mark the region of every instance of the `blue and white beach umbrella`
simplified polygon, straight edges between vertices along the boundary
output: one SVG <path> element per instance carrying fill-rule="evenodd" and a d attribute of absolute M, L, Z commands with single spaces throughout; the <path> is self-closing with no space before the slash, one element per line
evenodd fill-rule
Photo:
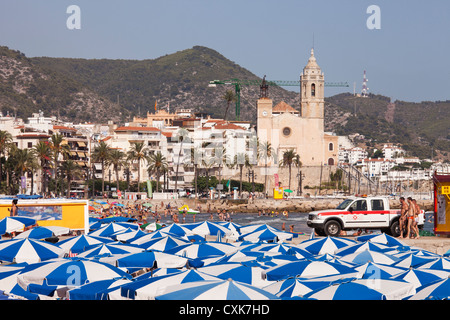
<path fill-rule="evenodd" d="M 341 257 L 340 260 L 343 261 L 352 263 L 357 264 L 364 264 L 368 262 L 381 263 L 379 264 L 391 265 L 399 259 L 395 257 L 381 252 L 367 250 L 359 252 L 355 252 Z"/>
<path fill-rule="evenodd" d="M 180 235 L 168 232 L 163 232 L 165 231 L 157 230 L 159 231 L 152 232 L 136 239 L 128 242 L 131 244 L 140 245 L 150 241 L 154 239 L 161 238 L 165 238 L 163 237 L 169 236 L 181 239 L 182 240 L 189 241 L 188 237 L 186 236 L 180 236 Z"/>
<path fill-rule="evenodd" d="M 310 278 L 337 274 L 353 274 L 356 272 L 355 269 L 342 265 L 326 261 L 311 261 L 306 259 L 294 262 L 290 262 L 277 266 L 268 269 L 263 272 L 263 277 L 265 277 L 269 280 L 280 280 L 285 279 L 296 276 L 301 277 L 306 277 Z"/>
<path fill-rule="evenodd" d="M 327 254 L 325 253 L 334 254 L 339 249 L 355 244 L 356 242 L 352 240 L 333 237 L 325 237 L 321 238 L 315 238 L 303 241 L 304 242 L 299 243 L 296 247 L 303 249 L 313 254 Z"/>
<path fill-rule="evenodd" d="M 123 244 L 114 242 L 115 243 L 108 243 L 96 244 L 85 248 L 85 251 L 78 254 L 77 257 L 82 258 L 93 258 L 97 257 L 124 254 L 137 253 L 145 250 L 137 246 L 127 244 Z"/>
<path fill-rule="evenodd" d="M 193 234 L 202 236 L 203 237 L 210 235 L 216 236 L 219 232 L 222 236 L 231 235 L 233 231 L 229 229 L 224 226 L 220 225 L 220 224 L 208 221 L 205 221 L 201 222 L 182 225 L 185 227 L 189 229 L 190 229 Z"/>
<path fill-rule="evenodd" d="M 243 283 L 229 279 L 230 280 L 212 281 L 202 281 L 186 283 L 180 285 L 170 286 L 165 289 L 161 295 L 155 297 L 155 300 L 265 300 L 278 299 L 278 297 L 262 289 Z"/>
<path fill-rule="evenodd" d="M 58 236 L 65 235 L 70 233 L 70 229 L 65 227 L 55 226 L 38 226 L 31 229 L 21 233 L 14 238 L 17 239 L 23 239 L 27 238 L 36 239 L 42 239 L 49 238 L 54 236 Z"/>
<path fill-rule="evenodd" d="M 390 246 L 384 244 L 367 241 L 363 242 L 361 242 L 350 245 L 342 248 L 335 251 L 335 255 L 341 256 L 345 256 L 351 254 L 361 252 L 368 250 L 375 252 L 389 252 L 393 250 Z"/>
<path fill-rule="evenodd" d="M 356 238 L 357 241 L 362 242 L 363 242 L 367 241 L 375 243 L 380 243 L 391 247 L 400 246 L 406 246 L 403 242 L 396 238 L 391 236 L 384 233 L 380 234 L 372 234 L 360 236 Z"/>
<path fill-rule="evenodd" d="M 416 293 L 407 300 L 450 300 L 450 277 L 445 279 L 441 279 L 418 288 Z"/>
<path fill-rule="evenodd" d="M 140 228 L 137 230 L 131 230 L 131 229 L 127 232 L 124 231 L 120 233 L 115 235 L 115 239 L 119 241 L 126 242 L 131 242 L 139 238 L 148 234 L 149 233 L 143 232 Z"/>
<path fill-rule="evenodd" d="M 354 267 L 354 269 L 361 273 L 360 274 L 359 277 L 365 279 L 372 278 L 379 278 L 388 279 L 406 271 L 407 269 L 404 268 L 394 267 L 388 265 L 371 262 L 370 262 Z"/>
<path fill-rule="evenodd" d="M 17 276 L 24 268 L 27 264 L 25 263 L 21 263 L 23 264 L 0 265 L 0 290 L 1 290 L 7 293 L 11 292 L 11 291 L 17 284 Z"/>
<path fill-rule="evenodd" d="M 72 253 L 76 254 L 85 251 L 86 247 L 107 243 L 111 243 L 115 241 L 105 237 L 96 237 L 82 234 L 78 236 L 73 237 L 57 242 L 57 246 L 63 249 L 65 253 Z"/>
<path fill-rule="evenodd" d="M 62 257 L 64 254 L 64 250 L 57 246 L 51 243 L 43 241 L 25 238 L 26 239 L 18 239 L 4 240 L 0 242 L 0 261 L 4 261 L 20 263 L 22 262 L 31 263 L 35 263 L 51 259 Z"/>
<path fill-rule="evenodd" d="M 66 295 L 69 300 L 106 300 L 110 292 L 114 290 L 119 290 L 122 285 L 128 284 L 132 282 L 130 279 L 107 279 L 105 280 L 100 280 L 88 283 L 76 288 L 67 291 Z"/>
<path fill-rule="evenodd" d="M 212 281 L 220 281 L 221 279 L 208 274 L 204 273 L 199 270 L 186 270 L 186 271 L 155 277 L 149 278 L 142 280 L 135 281 L 129 284 L 123 285 L 121 288 L 121 295 L 124 297 L 135 300 L 152 300 L 165 288 L 172 285 L 179 285 L 185 283 L 207 280 Z"/>
<path fill-rule="evenodd" d="M 23 217 L 6 217 L 1 220 L 0 221 L 0 235 L 2 235 L 6 233 L 10 233 L 19 231 L 23 231 L 23 229 L 27 226 L 35 224 L 36 221 L 34 219 Z M 26 223 L 26 219 L 27 219 L 31 222 Z M 23 218 L 25 219 L 20 219 Z"/>
<path fill-rule="evenodd" d="M 162 252 L 152 251 L 145 251 L 143 252 L 135 253 L 127 255 L 116 260 L 117 267 L 122 268 L 132 269 L 139 268 L 139 269 L 146 268 L 182 268 L 187 264 L 188 260 L 187 258 L 175 255 Z"/>
<path fill-rule="evenodd" d="M 122 231 L 127 229 L 127 227 L 122 225 L 122 224 L 112 222 L 94 231 L 89 233 L 90 236 L 104 237 L 108 237 L 113 234 L 119 231 Z"/>
<path fill-rule="evenodd" d="M 88 260 L 57 259 L 59 260 L 44 262 L 37 264 L 33 264 L 26 266 L 22 272 L 18 275 L 17 279 L 20 286 L 25 289 L 31 284 L 57 286 L 77 287 L 90 282 L 118 278 L 124 278 L 131 279 L 131 275 L 109 264 Z"/>
<path fill-rule="evenodd" d="M 211 256 L 223 256 L 237 251 L 238 249 L 232 245 L 228 243 L 212 242 L 206 242 L 204 243 L 191 243 L 178 246 L 168 250 L 165 252 L 177 255 L 183 256 L 194 259 L 197 258 L 203 258 Z"/>
<path fill-rule="evenodd" d="M 332 281 L 324 281 L 306 280 L 298 277 L 288 278 L 288 279 L 275 282 L 263 288 L 265 290 L 281 298 L 289 298 L 297 296 L 302 296 L 312 291 L 329 286 Z"/>
<path fill-rule="evenodd" d="M 274 241 L 274 242 L 290 240 L 295 236 L 291 233 L 284 232 L 280 231 L 277 231 L 266 228 L 267 229 L 260 229 L 244 234 L 243 234 L 238 237 L 238 241 L 249 241 L 253 242 L 266 241 Z"/>
<path fill-rule="evenodd" d="M 319 300 L 400 300 L 409 296 L 415 293 L 413 285 L 405 281 L 384 279 L 358 279 L 350 281 L 342 281 L 323 288 L 312 291 L 303 296 L 306 298 L 311 298 Z"/>
<path fill-rule="evenodd" d="M 429 262 L 435 261 L 436 259 L 435 257 L 421 256 L 419 256 L 413 253 L 408 253 L 406 254 L 401 256 L 395 255 L 398 259 L 398 261 L 392 264 L 392 266 L 406 268 L 411 268 L 409 267 L 417 268 Z"/>
<path fill-rule="evenodd" d="M 257 267 L 251 267 L 243 265 L 239 263 L 225 263 L 221 264 L 214 264 L 196 269 L 201 272 L 212 275 L 224 280 L 231 279 L 244 283 L 246 283 L 254 286 L 260 288 L 271 284 L 271 281 L 269 281 L 262 279 L 262 273 L 264 269 Z"/>
<path fill-rule="evenodd" d="M 448 278 L 450 275 L 450 269 L 448 272 L 440 270 L 424 269 L 411 269 L 403 272 L 392 277 L 393 280 L 399 279 L 404 280 L 414 285 L 414 288 L 418 289 L 418 288 L 429 284 L 436 281 Z"/>
<path fill-rule="evenodd" d="M 164 252 L 168 250 L 181 245 L 190 244 L 190 242 L 181 238 L 168 235 L 167 236 L 156 238 L 154 238 L 146 242 L 139 244 L 139 248 L 140 247 L 146 250 L 155 250 Z"/>
<path fill-rule="evenodd" d="M 429 268 L 427 269 L 441 270 L 445 270 L 450 271 L 450 258 L 442 257 L 438 258 L 436 258 L 431 261 L 426 263 L 419 266 L 418 269 Z"/>
<path fill-rule="evenodd" d="M 169 225 L 158 230 L 160 232 L 167 233 L 171 233 L 182 237 L 185 236 L 193 235 L 192 231 L 184 226 L 176 223 L 172 223 L 174 224 Z"/>

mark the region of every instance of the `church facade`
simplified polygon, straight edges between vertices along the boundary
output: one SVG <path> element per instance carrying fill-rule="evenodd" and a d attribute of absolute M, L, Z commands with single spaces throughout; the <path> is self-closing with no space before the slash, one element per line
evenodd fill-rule
<path fill-rule="evenodd" d="M 336 165 L 338 160 L 338 137 L 324 132 L 324 75 L 317 63 L 313 49 L 310 57 L 300 77 L 300 111 L 282 101 L 274 106 L 272 100 L 266 96 L 260 97 L 257 103 L 257 132 L 260 143 L 269 142 L 274 151 L 275 159 L 268 159 L 268 164 L 275 167 L 282 158 L 285 151 L 292 149 L 299 155 L 303 166 Z M 260 165 L 264 165 L 266 159 L 260 159 Z"/>

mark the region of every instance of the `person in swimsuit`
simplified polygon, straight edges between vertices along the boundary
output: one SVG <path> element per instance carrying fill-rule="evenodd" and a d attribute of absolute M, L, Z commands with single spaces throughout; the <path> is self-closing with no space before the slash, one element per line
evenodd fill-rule
<path fill-rule="evenodd" d="M 407 233 L 406 238 L 408 238 L 410 237 L 411 229 L 414 233 L 414 229 L 412 227 L 414 222 L 415 216 L 414 217 L 415 212 L 415 208 L 411 197 L 409 197 L 407 198 L 408 202 L 407 219 Z"/>
<path fill-rule="evenodd" d="M 413 229 L 415 233 L 415 235 L 414 239 L 418 239 L 419 237 L 419 231 L 418 226 L 419 220 L 420 208 L 415 199 L 412 200 L 414 206 L 415 212 L 414 211 L 414 216 Z"/>
<path fill-rule="evenodd" d="M 404 229 L 406 224 L 406 213 L 408 209 L 408 205 L 406 202 L 404 197 L 400 197 L 400 202 L 401 208 L 400 206 L 401 215 L 399 219 L 399 226 L 400 234 L 399 238 L 403 238 Z"/>

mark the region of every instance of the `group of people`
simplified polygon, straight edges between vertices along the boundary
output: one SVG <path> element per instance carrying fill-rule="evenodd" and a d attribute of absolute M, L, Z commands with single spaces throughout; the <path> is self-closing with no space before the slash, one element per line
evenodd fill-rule
<path fill-rule="evenodd" d="M 417 239 L 420 237 L 419 234 L 418 224 L 419 220 L 420 208 L 416 200 L 409 197 L 405 200 L 405 197 L 400 197 L 401 215 L 399 221 L 400 234 L 399 238 L 403 238 L 404 232 L 406 231 L 406 238 L 410 238 L 410 235 L 413 239 Z M 414 234 L 414 236 L 411 235 Z"/>

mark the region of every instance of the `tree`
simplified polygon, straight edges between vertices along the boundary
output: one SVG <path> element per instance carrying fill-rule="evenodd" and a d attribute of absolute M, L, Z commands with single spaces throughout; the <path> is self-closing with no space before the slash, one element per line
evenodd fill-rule
<path fill-rule="evenodd" d="M 268 160 L 272 158 L 273 158 L 274 149 L 273 148 L 270 142 L 266 141 L 259 144 L 259 150 L 260 158 L 262 158 L 264 159 L 265 171 L 265 193 L 267 193 L 267 177 L 268 175 L 267 170 Z"/>
<path fill-rule="evenodd" d="M 241 198 L 242 190 L 242 182 L 243 168 L 245 167 L 250 168 L 253 166 L 252 165 L 249 160 L 248 155 L 244 153 L 239 153 L 235 155 L 233 165 L 239 167 L 240 177 L 240 182 L 239 195 Z"/>
<path fill-rule="evenodd" d="M 283 152 L 282 160 L 280 164 L 280 166 L 286 167 L 286 165 L 289 169 L 289 190 L 291 187 L 291 168 L 294 163 L 294 159 L 296 158 L 296 152 L 292 149 L 291 149 Z"/>
<path fill-rule="evenodd" d="M 72 180 L 78 175 L 82 173 L 82 169 L 75 161 L 68 159 L 63 162 L 61 166 L 62 172 L 65 176 L 67 181 L 67 198 L 70 198 L 70 194 L 71 184 Z"/>
<path fill-rule="evenodd" d="M 119 191 L 119 170 L 122 165 L 124 165 L 125 153 L 119 150 L 115 149 L 110 152 L 109 160 L 109 164 L 111 164 L 112 165 L 116 175 L 117 191 Z"/>
<path fill-rule="evenodd" d="M 109 146 L 103 141 L 100 141 L 99 145 L 95 147 L 93 152 L 92 154 L 92 158 L 94 162 L 101 163 L 102 173 L 102 194 L 104 194 L 104 168 L 105 164 L 109 159 L 110 154 L 111 150 Z"/>
<path fill-rule="evenodd" d="M 185 161 L 184 165 L 185 167 L 192 166 L 194 167 L 194 179 L 195 195 L 195 199 L 199 198 L 198 197 L 198 164 L 201 163 L 202 153 L 197 148 L 191 147 L 190 150 L 190 156 L 187 160 L 185 157 Z"/>
<path fill-rule="evenodd" d="M 19 172 L 19 177 L 21 177 L 31 168 L 33 160 L 34 160 L 34 155 L 30 149 L 20 149 L 16 148 L 13 156 L 15 163 L 15 168 L 16 172 Z M 22 193 L 26 193 L 26 186 L 24 189 L 23 186 L 21 191 Z"/>
<path fill-rule="evenodd" d="M 41 172 L 41 192 L 44 193 L 47 191 L 46 177 L 47 177 L 46 173 L 47 169 L 51 163 L 51 156 L 52 152 L 51 147 L 48 141 L 39 141 L 34 147 L 34 153 L 37 158 L 39 161 Z"/>
<path fill-rule="evenodd" d="M 160 177 L 162 172 L 166 170 L 168 166 L 166 158 L 164 157 L 160 151 L 156 152 L 158 153 L 154 153 L 148 156 L 148 169 L 149 175 L 153 173 L 156 173 L 156 192 L 159 192 L 159 183 Z"/>
<path fill-rule="evenodd" d="M 58 169 L 59 165 L 58 164 L 59 160 L 58 159 L 60 154 L 67 155 L 69 152 L 69 147 L 67 144 L 63 144 L 63 140 L 64 138 L 61 134 L 57 133 L 56 133 L 51 136 L 51 148 L 53 152 L 53 158 L 55 166 L 54 172 L 55 176 L 55 194 L 59 194 L 57 186 L 58 176 Z"/>
<path fill-rule="evenodd" d="M 141 161 L 142 161 L 146 160 L 148 156 L 148 152 L 147 148 L 145 148 L 144 142 L 136 142 L 132 143 L 130 151 L 128 153 L 128 159 L 132 161 L 137 161 L 138 165 L 138 182 L 137 180 L 138 186 L 138 192 L 140 192 L 140 175 Z"/>
<path fill-rule="evenodd" d="M 228 89 L 222 97 L 227 103 L 227 105 L 224 116 L 224 120 L 226 120 L 227 116 L 228 110 L 232 102 L 236 101 L 236 98 L 233 92 L 234 91 L 229 90 Z"/>

